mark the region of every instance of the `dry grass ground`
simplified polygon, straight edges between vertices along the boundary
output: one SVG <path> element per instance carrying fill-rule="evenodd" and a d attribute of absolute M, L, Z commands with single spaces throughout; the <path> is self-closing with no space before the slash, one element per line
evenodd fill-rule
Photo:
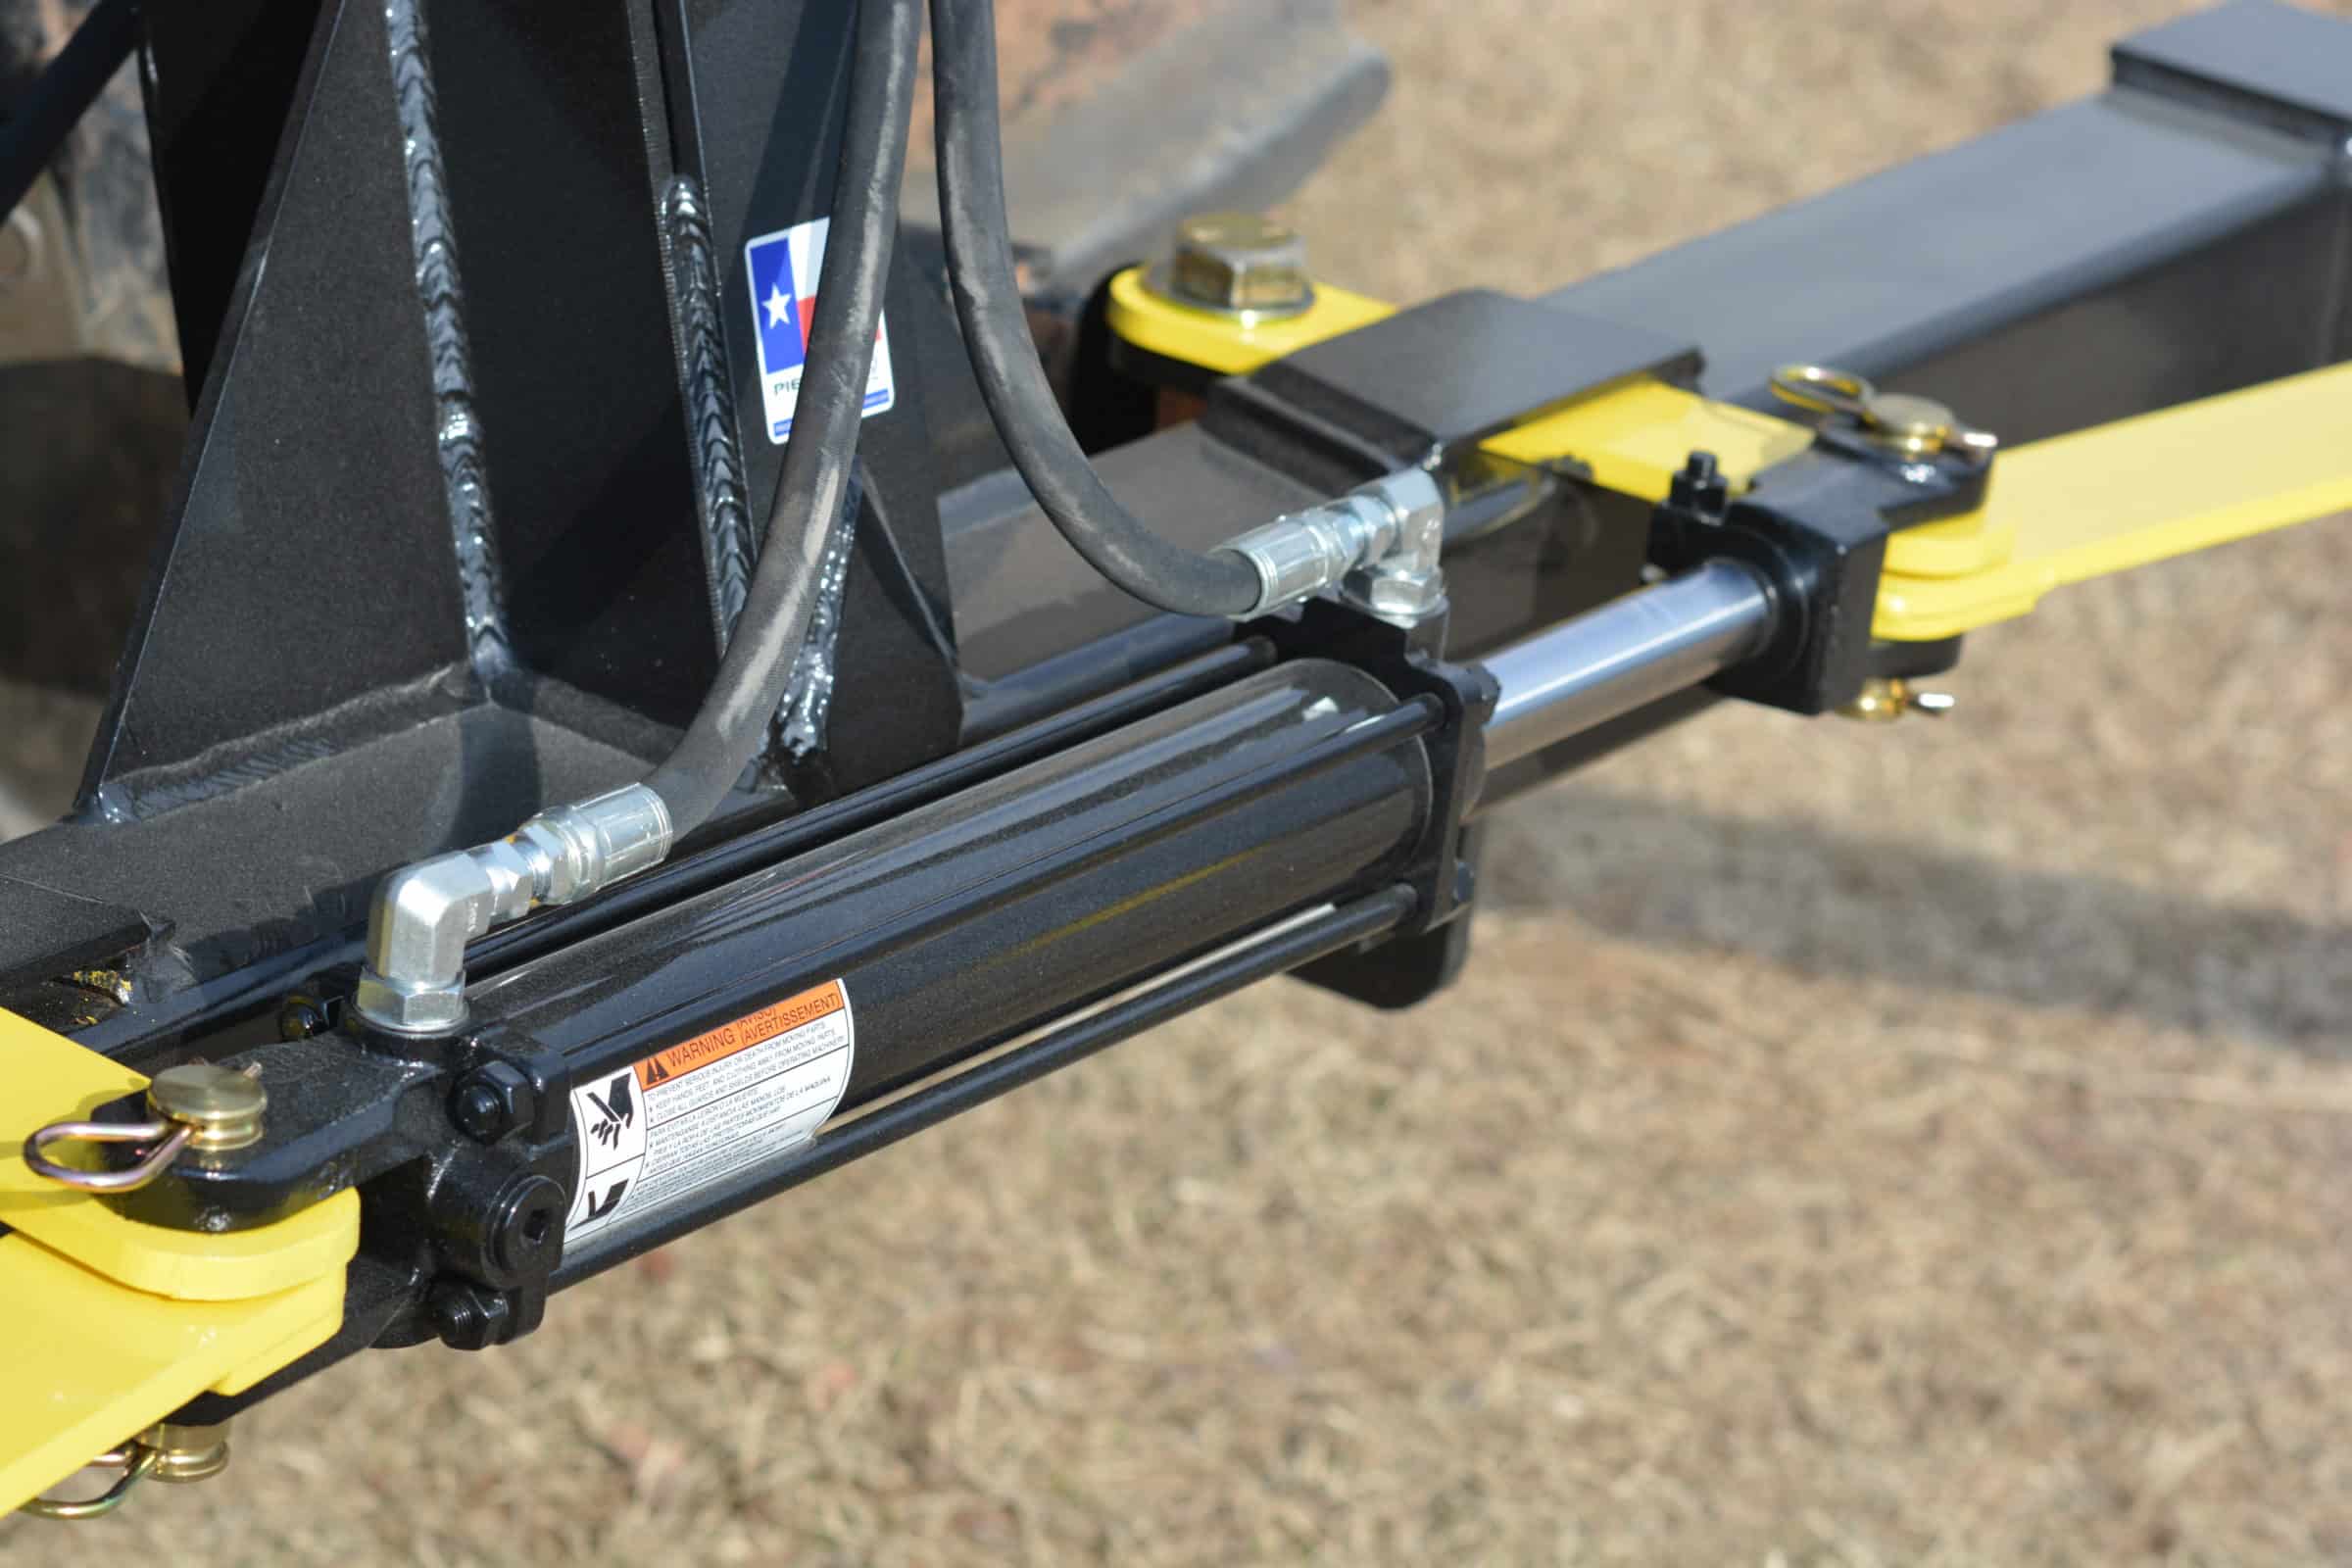
<path fill-rule="evenodd" d="M 477 1358 L 429 1349 L 368 1358 L 257 1412 L 225 1480 L 143 1501 L 72 1547 L 162 1562 L 654 1563 L 2311 1563 L 2352 1561 L 2352 827 L 2340 524 L 2073 593 L 1973 649 L 1953 721 L 1880 729 L 1725 710 L 1507 813 L 1470 979 L 1436 1007 L 1377 1017 L 1293 986 L 1264 987 L 566 1296 L 527 1344 Z M 2106 38 L 2173 11 L 2170 3 L 1860 0 L 1427 0 L 1360 8 L 1400 68 L 1393 106 L 1296 208 L 1333 273 L 1403 295 L 1477 278 L 1525 287 L 1573 278 L 2094 87 Z M 28 1532 L 0 1532 L 0 1553 L 52 1551 Z"/>

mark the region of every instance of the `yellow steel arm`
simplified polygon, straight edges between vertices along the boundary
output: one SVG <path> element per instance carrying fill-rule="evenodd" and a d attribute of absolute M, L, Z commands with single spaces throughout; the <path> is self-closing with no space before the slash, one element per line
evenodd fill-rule
<path fill-rule="evenodd" d="M 86 1117 L 96 1106 L 145 1086 L 146 1079 L 15 1015 L 0 1010 L 0 1060 L 7 1063 L 8 1094 L 0 1102 L 0 1510 L 12 1509 L 204 1392 L 236 1393 L 326 1341 L 341 1322 L 345 1264 L 358 1246 L 358 1195 L 348 1191 L 274 1225 L 219 1236 L 164 1229 L 123 1218 L 93 1196 L 60 1187 L 29 1170 L 22 1159 L 24 1138 L 46 1122 Z"/>
<path fill-rule="evenodd" d="M 2352 365 L 2319 370 L 2007 451 L 1997 458 L 1986 505 L 1976 514 L 1897 533 L 1890 541 L 1874 621 L 1876 635 L 1894 640 L 1933 641 L 2028 612 L 2048 590 L 2352 508 Z"/>

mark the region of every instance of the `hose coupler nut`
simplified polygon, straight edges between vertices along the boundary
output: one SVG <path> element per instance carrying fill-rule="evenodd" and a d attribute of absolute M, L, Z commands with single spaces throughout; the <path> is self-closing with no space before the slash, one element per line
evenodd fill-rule
<path fill-rule="evenodd" d="M 509 839 L 531 859 L 538 904 L 564 905 L 662 861 L 672 841 L 672 823 L 665 804 L 658 793 L 644 784 L 635 784 L 575 804 L 539 813 L 528 820 Z"/>

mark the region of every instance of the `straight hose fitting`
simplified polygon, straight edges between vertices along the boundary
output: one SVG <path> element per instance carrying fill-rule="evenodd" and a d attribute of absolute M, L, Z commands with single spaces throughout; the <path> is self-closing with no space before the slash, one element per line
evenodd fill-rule
<path fill-rule="evenodd" d="M 371 1025 L 402 1034 L 438 1036 L 465 1023 L 464 961 L 467 942 L 541 906 L 568 904 L 662 861 L 670 849 L 674 831 L 668 809 L 658 792 L 641 783 L 536 814 L 506 839 L 418 861 L 392 873 L 379 885 L 370 908 L 365 964 L 353 1004 Z"/>

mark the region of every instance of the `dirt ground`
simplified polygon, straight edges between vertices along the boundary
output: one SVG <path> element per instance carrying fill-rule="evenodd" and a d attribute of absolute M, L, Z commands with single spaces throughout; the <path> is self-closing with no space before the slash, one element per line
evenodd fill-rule
<path fill-rule="evenodd" d="M 526 1344 L 474 1358 L 431 1348 L 367 1358 L 254 1413 L 222 1481 L 150 1495 L 72 1547 L 162 1562 L 1955 1564 L 2352 1562 L 2352 1446 L 2344 1440 L 2352 1301 L 2352 718 L 2341 522 L 2070 593 L 1972 647 L 1952 719 L 1881 728 L 1725 709 L 1503 814 L 1469 979 L 1431 1008 L 1379 1017 L 1288 984 L 1258 989 L 564 1296 Z M 1471 280 L 1526 288 L 1566 281 L 2094 88 L 2108 38 L 2179 9 L 2165 0 L 1807 0 L 1794 8 L 1709 0 L 1365 0 L 1358 19 L 1398 65 L 1393 104 L 1294 208 L 1334 277 L 1405 296 Z M 0 1530 L 0 1554 L 47 1555 L 55 1537 Z"/>

